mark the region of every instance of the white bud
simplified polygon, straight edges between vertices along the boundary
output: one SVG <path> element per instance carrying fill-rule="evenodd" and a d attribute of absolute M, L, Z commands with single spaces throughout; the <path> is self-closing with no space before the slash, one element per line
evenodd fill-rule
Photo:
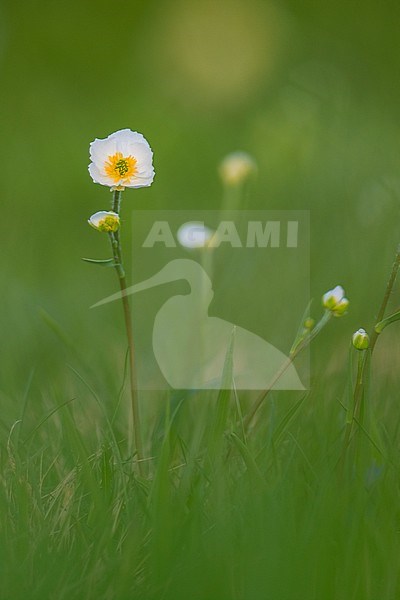
<path fill-rule="evenodd" d="M 349 300 L 345 296 L 344 288 L 339 285 L 325 293 L 322 298 L 322 303 L 325 309 L 329 310 L 334 316 L 339 317 L 344 315 L 347 311 L 349 304 Z"/>
<path fill-rule="evenodd" d="M 219 172 L 223 183 L 229 186 L 239 185 L 247 179 L 257 171 L 257 166 L 253 158 L 248 154 L 244 152 L 234 152 L 227 155 L 220 165 Z"/>
<path fill-rule="evenodd" d="M 100 211 L 95 213 L 89 218 L 88 223 L 94 228 L 99 231 L 104 232 L 113 232 L 117 231 L 120 225 L 120 219 L 118 214 L 112 211 Z"/>
<path fill-rule="evenodd" d="M 177 237 L 180 244 L 184 247 L 192 249 L 195 248 L 201 248 L 206 247 L 213 236 L 214 232 L 201 222 L 187 222 L 180 227 L 177 233 Z"/>

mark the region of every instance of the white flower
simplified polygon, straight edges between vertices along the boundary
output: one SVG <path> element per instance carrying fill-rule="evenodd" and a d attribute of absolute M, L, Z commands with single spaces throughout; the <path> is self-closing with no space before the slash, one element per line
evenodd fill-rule
<path fill-rule="evenodd" d="M 352 337 L 352 342 L 354 347 L 358 350 L 366 350 L 369 346 L 369 337 L 365 329 L 361 328 L 355 332 Z"/>
<path fill-rule="evenodd" d="M 90 154 L 91 162 L 88 168 L 93 181 L 102 185 L 108 186 L 114 189 L 122 190 L 126 187 L 134 188 L 147 187 L 152 184 L 154 177 L 154 171 L 152 162 L 153 154 L 147 141 L 142 134 L 126 129 L 114 133 L 103 139 L 95 139 L 90 145 Z"/>
<path fill-rule="evenodd" d="M 323 295 L 322 300 L 322 304 L 326 309 L 331 311 L 333 315 L 338 317 L 344 315 L 347 311 L 349 304 L 349 300 L 345 296 L 344 288 L 339 285 L 334 288 Z"/>
<path fill-rule="evenodd" d="M 203 222 L 187 222 L 180 227 L 177 233 L 178 242 L 184 247 L 189 248 L 201 248 L 207 246 L 214 233 L 212 230 L 205 226 Z"/>
<path fill-rule="evenodd" d="M 114 232 L 118 230 L 120 223 L 120 219 L 118 214 L 112 211 L 100 211 L 93 214 L 88 221 L 90 225 L 99 231 L 104 232 Z"/>
<path fill-rule="evenodd" d="M 255 161 L 250 155 L 244 152 L 234 152 L 227 155 L 220 165 L 219 170 L 220 175 L 223 182 L 224 183 L 229 186 L 239 185 L 257 171 L 257 167 Z"/>

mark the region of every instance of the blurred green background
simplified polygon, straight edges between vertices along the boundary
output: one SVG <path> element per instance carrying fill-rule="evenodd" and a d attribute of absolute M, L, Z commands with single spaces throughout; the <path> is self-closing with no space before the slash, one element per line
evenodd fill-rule
<path fill-rule="evenodd" d="M 0 476 L 1 596 L 5 598 L 71 598 L 253 600 L 269 597 L 275 600 L 392 600 L 399 597 L 399 468 L 398 368 L 400 357 L 399 324 L 392 325 L 379 340 L 372 361 L 372 394 L 366 394 L 364 429 L 355 427 L 354 444 L 346 447 L 344 406 L 350 407 L 347 360 L 350 336 L 358 327 L 372 328 L 400 234 L 399 117 L 400 95 L 399 4 L 392 1 L 206 0 L 89 1 L 81 0 L 0 0 L 1 163 L 0 198 L 4 222 L 1 238 Z M 156 177 L 152 187 L 124 193 L 122 237 L 130 275 L 130 232 L 135 210 L 219 209 L 224 193 L 217 166 L 227 153 L 240 149 L 254 156 L 259 172 L 245 206 L 250 209 L 311 211 L 311 274 L 312 316 L 321 316 L 320 295 L 340 283 L 352 302 L 347 317 L 332 320 L 312 344 L 312 387 L 304 402 L 292 394 L 270 395 L 247 438 L 239 429 L 237 409 L 249 410 L 249 398 L 228 406 L 228 397 L 172 396 L 172 412 L 182 399 L 169 430 L 167 394 L 141 406 L 149 479 L 138 477 L 130 437 L 128 396 L 122 385 L 126 346 L 120 305 L 92 311 L 88 307 L 117 289 L 116 273 L 83 263 L 81 257 L 108 258 L 108 239 L 86 225 L 92 212 L 110 207 L 109 189 L 93 184 L 88 174 L 89 143 L 124 127 L 144 133 L 154 151 Z M 290 339 L 289 325 L 303 314 L 294 286 L 280 314 L 283 339 Z M 389 311 L 400 307 L 398 283 L 390 300 Z M 236 269 L 238 291 L 245 274 Z"/>
<path fill-rule="evenodd" d="M 351 301 L 351 313 L 321 338 L 313 363 L 333 371 L 343 368 L 350 334 L 360 326 L 371 327 L 399 235 L 399 71 L 398 22 L 400 10 L 398 3 L 367 0 L 362 3 L 336 2 L 236 0 L 156 0 L 121 2 L 3 0 L 0 6 L 0 45 L 2 140 L 0 147 L 2 214 L 8 218 L 2 229 L 1 273 L 3 285 L 1 318 L 2 348 L 0 389 L 9 399 L 10 419 L 19 413 L 18 388 L 21 392 L 32 368 L 45 386 L 66 373 L 68 346 L 61 344 L 41 315 L 45 310 L 91 365 L 100 383 L 105 372 L 119 365 L 124 352 L 121 314 L 116 306 L 114 319 L 107 319 L 87 307 L 116 288 L 115 274 L 81 263 L 81 256 L 108 257 L 107 240 L 87 227 L 86 218 L 95 211 L 109 207 L 110 191 L 92 183 L 87 171 L 89 142 L 124 127 L 143 132 L 154 150 L 156 178 L 152 188 L 126 192 L 124 209 L 128 220 L 132 209 L 219 208 L 223 191 L 216 167 L 227 152 L 247 150 L 257 161 L 260 173 L 247 207 L 275 209 L 309 209 L 311 213 L 311 289 L 317 312 L 321 293 L 341 282 Z M 389 357 L 377 351 L 376 360 L 385 373 L 392 372 L 400 343 L 393 332 Z M 302 313 L 303 307 L 293 306 L 294 298 L 288 298 L 287 310 Z"/>

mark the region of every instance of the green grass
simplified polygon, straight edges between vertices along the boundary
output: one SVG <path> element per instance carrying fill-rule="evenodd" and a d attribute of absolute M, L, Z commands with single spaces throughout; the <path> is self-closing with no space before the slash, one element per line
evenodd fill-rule
<path fill-rule="evenodd" d="M 115 396 L 105 396 L 90 389 L 94 383 L 70 371 L 80 390 L 79 397 L 64 400 L 58 392 L 43 393 L 32 375 L 21 398 L 22 418 L 11 427 L 3 422 L 1 448 L 1 598 L 187 599 L 212 600 L 235 599 L 307 600 L 313 598 L 391 600 L 399 595 L 399 459 L 397 441 L 400 419 L 392 413 L 398 397 L 388 387 L 369 397 L 369 415 L 350 446 L 343 470 L 338 465 L 342 455 L 346 412 L 340 402 L 345 402 L 345 377 L 326 379 L 303 398 L 296 393 L 271 393 L 247 437 L 243 435 L 236 401 L 214 393 L 178 394 L 142 405 L 145 427 L 147 477 L 139 478 L 135 473 L 135 457 L 131 455 L 126 407 L 122 404 L 116 420 L 111 422 L 118 397 L 118 377 L 115 381 Z M 238 397 L 244 413 L 253 399 Z M 226 416 L 221 428 L 221 414 Z"/>

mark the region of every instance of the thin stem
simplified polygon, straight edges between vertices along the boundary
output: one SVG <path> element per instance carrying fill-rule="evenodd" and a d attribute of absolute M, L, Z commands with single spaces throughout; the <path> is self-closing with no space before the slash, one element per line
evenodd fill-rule
<path fill-rule="evenodd" d="M 318 334 L 330 319 L 332 315 L 330 311 L 326 311 L 323 316 L 308 336 L 301 339 L 293 349 L 287 358 L 275 374 L 267 387 L 260 395 L 257 399 L 250 413 L 246 417 L 243 425 L 246 430 L 249 427 L 253 419 L 269 393 L 273 388 L 275 384 L 291 365 L 296 357 Z"/>
<path fill-rule="evenodd" d="M 130 380 L 130 387 L 132 414 L 133 420 L 134 436 L 138 458 L 139 472 L 143 474 L 142 464 L 143 458 L 143 448 L 140 423 L 140 419 L 137 388 L 137 380 L 135 358 L 135 352 L 131 314 L 128 296 L 123 294 L 127 287 L 125 277 L 119 279 L 121 291 L 123 293 L 122 300 L 125 324 L 129 350 Z"/>
<path fill-rule="evenodd" d="M 368 356 L 368 350 L 358 350 L 357 375 L 353 396 L 353 404 L 351 414 L 351 418 L 347 421 L 345 431 L 343 449 L 342 454 L 338 462 L 340 469 L 340 476 L 342 477 L 344 473 L 345 461 L 346 455 L 352 439 L 353 439 L 352 434 L 354 430 L 354 425 L 355 423 L 359 424 L 364 396 L 364 380 L 365 368 Z"/>
<path fill-rule="evenodd" d="M 356 383 L 354 391 L 354 399 L 353 420 L 355 419 L 359 420 L 359 416 L 361 411 L 362 401 L 364 389 L 364 373 L 366 362 L 367 353 L 364 349 L 364 351 L 359 352 L 358 358 L 357 375 Z"/>
<path fill-rule="evenodd" d="M 119 234 L 119 230 L 109 234 L 115 263 L 115 268 L 117 273 L 121 291 L 121 297 L 123 308 L 125 326 L 129 351 L 130 389 L 132 416 L 133 420 L 134 440 L 137 452 L 139 473 L 143 476 L 143 448 L 141 432 L 139 406 L 138 401 L 137 380 L 135 354 L 135 350 L 132 321 L 129 300 L 126 294 L 127 284 L 123 265 L 122 250 Z M 119 214 L 121 201 L 121 191 L 115 190 L 112 205 L 113 211 Z"/>
<path fill-rule="evenodd" d="M 386 310 L 400 266 L 400 244 L 397 249 L 390 276 L 386 288 L 385 292 L 376 320 L 376 322 L 370 337 L 370 345 L 369 345 L 371 356 L 379 334 L 376 330 L 376 326 L 384 317 Z M 367 352 L 362 352 L 361 356 L 359 355 L 358 369 L 357 376 L 357 380 L 354 392 L 354 416 L 357 417 L 356 412 L 358 408 L 364 385 L 365 366 L 367 359 Z"/>
<path fill-rule="evenodd" d="M 400 245 L 399 245 L 396 253 L 395 258 L 382 302 L 379 311 L 377 315 L 376 322 L 370 337 L 370 343 L 369 348 L 372 355 L 379 334 L 376 330 L 375 327 L 384 317 L 388 302 L 390 298 L 400 265 Z M 359 355 L 357 374 L 357 379 L 354 391 L 354 405 L 353 418 L 358 417 L 357 412 L 360 405 L 364 385 L 365 369 L 367 358 L 367 353 L 362 351 Z"/>
<path fill-rule="evenodd" d="M 357 378 L 353 395 L 353 408 L 352 417 L 346 426 L 344 441 L 344 447 L 341 461 L 341 470 L 343 474 L 345 456 L 351 440 L 351 435 L 354 428 L 354 422 L 359 423 L 363 400 L 364 395 L 365 381 L 366 366 L 368 357 L 368 351 L 361 351 L 358 356 Z M 378 338 L 379 333 L 376 331 L 375 326 L 383 320 L 386 310 L 393 288 L 400 266 L 400 244 L 397 249 L 391 272 L 382 302 L 376 318 L 376 322 L 374 327 L 370 336 L 370 343 L 369 347 L 370 355 L 372 354 Z"/>
<path fill-rule="evenodd" d="M 375 325 L 379 323 L 383 319 L 389 299 L 393 289 L 394 283 L 396 279 L 400 265 L 400 244 L 397 249 L 395 258 L 387 285 L 384 297 L 377 316 Z M 372 354 L 379 335 L 374 326 L 370 339 L 370 349 Z"/>
<path fill-rule="evenodd" d="M 269 393 L 272 389 L 275 384 L 285 372 L 289 367 L 292 363 L 294 359 L 300 351 L 301 347 L 299 346 L 297 350 L 287 358 L 281 366 L 273 377 L 268 386 L 260 395 L 257 399 L 250 413 L 245 417 L 243 425 L 246 432 L 256 414 L 266 398 Z"/>
<path fill-rule="evenodd" d="M 119 214 L 121 201 L 122 199 L 122 191 L 116 189 L 113 193 L 112 204 L 111 202 L 112 208 L 112 210 L 118 214 Z"/>

